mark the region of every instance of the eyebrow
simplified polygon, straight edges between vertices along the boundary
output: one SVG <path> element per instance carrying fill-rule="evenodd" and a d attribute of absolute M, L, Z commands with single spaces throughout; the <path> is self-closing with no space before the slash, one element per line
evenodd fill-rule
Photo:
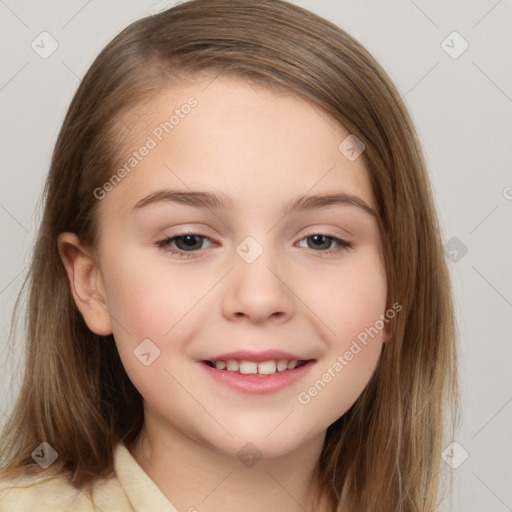
<path fill-rule="evenodd" d="M 228 209 L 233 207 L 234 203 L 233 199 L 221 192 L 216 194 L 210 192 L 196 191 L 183 191 L 166 189 L 156 191 L 138 201 L 131 211 L 137 211 L 145 207 L 159 203 L 175 203 L 199 208 L 212 209 Z M 355 206 L 373 217 L 377 217 L 376 212 L 359 197 L 349 194 L 338 192 L 338 193 L 319 195 L 301 195 L 291 200 L 284 205 L 282 213 L 285 215 L 291 213 L 300 211 L 317 209 L 340 205 Z"/>

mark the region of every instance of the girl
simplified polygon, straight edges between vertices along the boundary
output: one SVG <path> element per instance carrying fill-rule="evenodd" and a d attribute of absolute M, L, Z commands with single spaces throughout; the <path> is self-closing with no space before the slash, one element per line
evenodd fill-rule
<path fill-rule="evenodd" d="M 2 436 L 1 510 L 214 511 L 277 509 L 281 511 L 431 511 L 436 509 L 445 405 L 455 405 L 455 352 L 451 293 L 424 159 L 407 110 L 387 75 L 363 47 L 338 27 L 297 6 L 278 0 L 192 0 L 130 25 L 101 52 L 84 78 L 68 110 L 54 152 L 46 188 L 45 210 L 30 270 L 26 370 L 18 402 Z"/>

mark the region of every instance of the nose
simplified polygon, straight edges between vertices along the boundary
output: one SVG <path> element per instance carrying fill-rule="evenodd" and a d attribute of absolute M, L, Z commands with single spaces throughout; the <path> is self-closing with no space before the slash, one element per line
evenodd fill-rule
<path fill-rule="evenodd" d="M 285 272 L 281 271 L 275 259 L 270 257 L 269 251 L 265 251 L 255 262 L 247 263 L 241 259 L 235 260 L 235 268 L 229 274 L 224 294 L 222 306 L 224 316 L 231 320 L 251 322 L 260 324 L 270 320 L 284 324 L 294 313 L 293 288 L 289 275 Z"/>

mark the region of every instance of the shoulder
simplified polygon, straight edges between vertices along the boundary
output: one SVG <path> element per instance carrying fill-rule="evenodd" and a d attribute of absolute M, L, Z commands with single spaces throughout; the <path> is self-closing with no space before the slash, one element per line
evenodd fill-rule
<path fill-rule="evenodd" d="M 17 479 L 0 479 L 0 512 L 17 512 L 21 511 L 38 512 L 46 512 L 50 510 L 54 512 L 97 512 L 99 503 L 108 496 L 107 500 L 112 504 L 113 499 L 122 497 L 115 490 L 116 484 L 115 479 L 102 480 L 95 483 L 92 494 L 88 495 L 70 484 L 64 476 L 37 476 L 27 475 Z M 121 499 L 120 506 L 124 505 Z"/>
<path fill-rule="evenodd" d="M 0 512 L 10 512 L 21 511 L 40 512 L 49 510 L 61 512 L 75 510 L 79 512 L 94 512 L 94 505 L 80 491 L 76 489 L 63 477 L 50 477 L 26 475 L 18 479 L 8 479 L 0 480 Z"/>

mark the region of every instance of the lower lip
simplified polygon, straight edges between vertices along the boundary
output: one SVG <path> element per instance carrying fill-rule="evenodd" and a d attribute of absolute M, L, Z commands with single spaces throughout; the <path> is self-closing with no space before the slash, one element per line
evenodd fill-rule
<path fill-rule="evenodd" d="M 257 374 L 252 374 L 246 375 L 213 368 L 201 361 L 200 364 L 212 379 L 233 389 L 243 393 L 263 395 L 264 394 L 271 394 L 282 390 L 296 382 L 302 378 L 309 372 L 315 361 L 311 361 L 298 368 L 281 372 L 277 372 L 271 375 L 260 376 Z"/>

